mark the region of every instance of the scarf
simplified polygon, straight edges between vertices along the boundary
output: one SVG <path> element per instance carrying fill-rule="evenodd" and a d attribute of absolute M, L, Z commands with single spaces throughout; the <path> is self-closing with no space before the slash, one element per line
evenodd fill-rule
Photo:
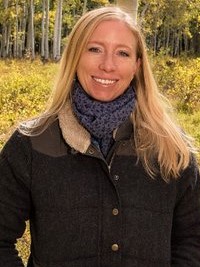
<path fill-rule="evenodd" d="M 75 115 L 81 124 L 89 131 L 91 135 L 92 143 L 98 146 L 105 157 L 107 155 L 109 150 L 114 142 L 113 137 L 113 131 L 119 127 L 124 121 L 128 119 L 130 115 L 133 110 L 135 103 L 135 92 L 134 88 L 130 85 L 126 91 L 121 95 L 117 98 L 109 102 L 104 102 L 96 100 L 91 97 L 85 92 L 80 83 L 76 80 L 73 87 L 72 92 L 72 108 Z"/>

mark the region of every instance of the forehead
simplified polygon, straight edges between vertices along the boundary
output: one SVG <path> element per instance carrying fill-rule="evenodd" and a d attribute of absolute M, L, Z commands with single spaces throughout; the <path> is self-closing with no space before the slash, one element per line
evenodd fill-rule
<path fill-rule="evenodd" d="M 126 23 L 122 21 L 114 19 L 110 20 L 107 20 L 100 22 L 94 30 L 89 39 L 89 42 L 101 41 L 118 42 L 123 43 L 127 45 L 129 44 L 130 45 L 134 44 L 136 41 L 136 39 L 133 33 Z"/>

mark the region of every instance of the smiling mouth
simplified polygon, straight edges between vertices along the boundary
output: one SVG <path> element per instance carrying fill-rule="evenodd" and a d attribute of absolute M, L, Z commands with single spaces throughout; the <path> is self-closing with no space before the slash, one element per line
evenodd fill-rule
<path fill-rule="evenodd" d="M 117 80 L 115 79 L 104 79 L 93 77 L 92 77 L 96 82 L 102 85 L 111 85 L 117 82 Z"/>

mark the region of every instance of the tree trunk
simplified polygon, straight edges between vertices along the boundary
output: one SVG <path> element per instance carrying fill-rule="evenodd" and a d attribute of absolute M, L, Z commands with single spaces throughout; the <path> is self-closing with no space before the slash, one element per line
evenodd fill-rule
<path fill-rule="evenodd" d="M 18 57 L 21 58 L 22 58 L 22 41 L 23 33 L 22 26 L 23 22 L 22 19 L 24 18 L 20 17 L 19 20 L 19 25 L 18 29 L 20 34 L 18 46 Z"/>
<path fill-rule="evenodd" d="M 86 13 L 87 9 L 87 0 L 84 0 L 83 8 L 82 15 Z"/>
<path fill-rule="evenodd" d="M 184 39 L 184 52 L 186 52 L 187 54 L 189 46 L 188 43 L 188 38 L 186 34 L 185 33 L 183 37 Z"/>
<path fill-rule="evenodd" d="M 8 23 L 4 17 L 2 25 L 2 33 L 1 44 L 0 57 L 1 57 L 5 58 L 7 56 L 7 52 L 9 48 L 8 32 L 10 31 L 8 31 L 9 25 L 9 21 Z M 8 7 L 8 0 L 4 0 L 3 2 L 3 6 L 6 14 L 6 11 Z"/>
<path fill-rule="evenodd" d="M 125 11 L 130 14 L 133 19 L 135 24 L 137 24 L 137 20 L 138 6 L 138 0 L 117 0 L 117 5 Z"/>
<path fill-rule="evenodd" d="M 195 32 L 192 38 L 191 43 L 192 48 L 191 46 L 191 48 L 194 52 L 194 53 L 199 55 L 200 57 L 200 44 L 199 46 L 200 42 L 200 27 L 196 28 L 199 30 Z"/>
<path fill-rule="evenodd" d="M 1 57 L 5 58 L 7 54 L 6 51 L 7 53 L 8 43 L 7 41 L 8 37 L 8 28 L 5 22 L 2 27 L 2 34 L 1 49 Z"/>
<path fill-rule="evenodd" d="M 169 50 L 170 34 L 170 29 L 168 26 L 167 30 L 167 34 L 166 43 L 166 48 L 169 53 L 168 49 Z"/>
<path fill-rule="evenodd" d="M 145 6 L 144 6 L 142 11 L 140 15 L 140 26 L 142 29 L 142 24 L 143 24 L 146 13 L 150 4 L 149 3 L 145 3 Z"/>
<path fill-rule="evenodd" d="M 154 55 L 156 55 L 157 49 L 157 31 L 155 30 L 154 36 L 154 40 L 153 47 Z"/>
<path fill-rule="evenodd" d="M 175 38 L 176 34 L 175 36 L 175 30 L 173 30 L 173 32 L 171 42 L 171 56 L 174 56 L 175 50 Z"/>
<path fill-rule="evenodd" d="M 63 0 L 59 0 L 58 3 L 56 11 L 55 25 L 54 30 L 53 48 L 53 59 L 56 61 L 60 59 L 61 55 L 61 38 L 62 20 L 62 6 Z"/>
<path fill-rule="evenodd" d="M 49 25 L 49 0 L 43 0 L 43 8 L 42 25 L 42 33 L 41 50 L 41 57 L 43 62 L 46 62 L 48 60 L 49 56 L 49 45 L 48 41 Z"/>
<path fill-rule="evenodd" d="M 7 56 L 11 57 L 12 55 L 12 49 L 10 44 L 11 34 L 11 24 L 8 24 L 7 28 L 7 32 L 6 47 L 6 57 L 9 57 Z"/>
<path fill-rule="evenodd" d="M 45 50 L 44 52 L 45 60 L 48 60 L 49 56 L 49 0 L 46 0 L 46 13 L 45 28 L 45 47 L 44 51 Z"/>
<path fill-rule="evenodd" d="M 34 27 L 34 0 L 30 0 L 29 5 L 30 3 L 29 10 L 29 22 L 28 29 L 27 46 L 27 55 L 28 59 L 30 57 L 32 60 L 35 59 L 35 44 Z"/>
<path fill-rule="evenodd" d="M 18 25 L 18 0 L 16 0 L 15 5 L 16 18 L 15 23 L 14 38 L 14 49 L 13 54 L 14 58 L 17 58 L 18 56 L 18 47 L 19 41 L 18 43 L 19 39 L 18 41 L 19 36 L 18 34 L 19 30 Z"/>
<path fill-rule="evenodd" d="M 41 57 L 43 60 L 44 56 L 44 47 L 45 31 L 45 10 L 46 0 L 43 0 L 42 9 L 42 32 L 41 47 Z"/>
<path fill-rule="evenodd" d="M 177 30 L 176 33 L 175 41 L 175 45 L 174 56 L 178 56 L 179 54 L 179 50 L 180 36 L 179 34 L 180 30 Z"/>
<path fill-rule="evenodd" d="M 27 6 L 26 2 L 24 2 L 23 7 L 22 23 L 22 33 L 21 44 L 22 56 L 24 56 L 25 50 L 26 33 L 26 31 L 27 17 L 28 13 Z"/>

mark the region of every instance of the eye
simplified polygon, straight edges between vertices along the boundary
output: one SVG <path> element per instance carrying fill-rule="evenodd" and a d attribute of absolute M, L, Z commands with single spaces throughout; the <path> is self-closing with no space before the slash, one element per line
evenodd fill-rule
<path fill-rule="evenodd" d="M 95 53 L 100 53 L 101 51 L 101 49 L 97 47 L 91 47 L 87 49 L 89 50 L 87 51 Z"/>
<path fill-rule="evenodd" d="M 118 54 L 123 57 L 129 57 L 129 53 L 126 51 L 121 50 L 117 52 L 119 53 Z"/>

